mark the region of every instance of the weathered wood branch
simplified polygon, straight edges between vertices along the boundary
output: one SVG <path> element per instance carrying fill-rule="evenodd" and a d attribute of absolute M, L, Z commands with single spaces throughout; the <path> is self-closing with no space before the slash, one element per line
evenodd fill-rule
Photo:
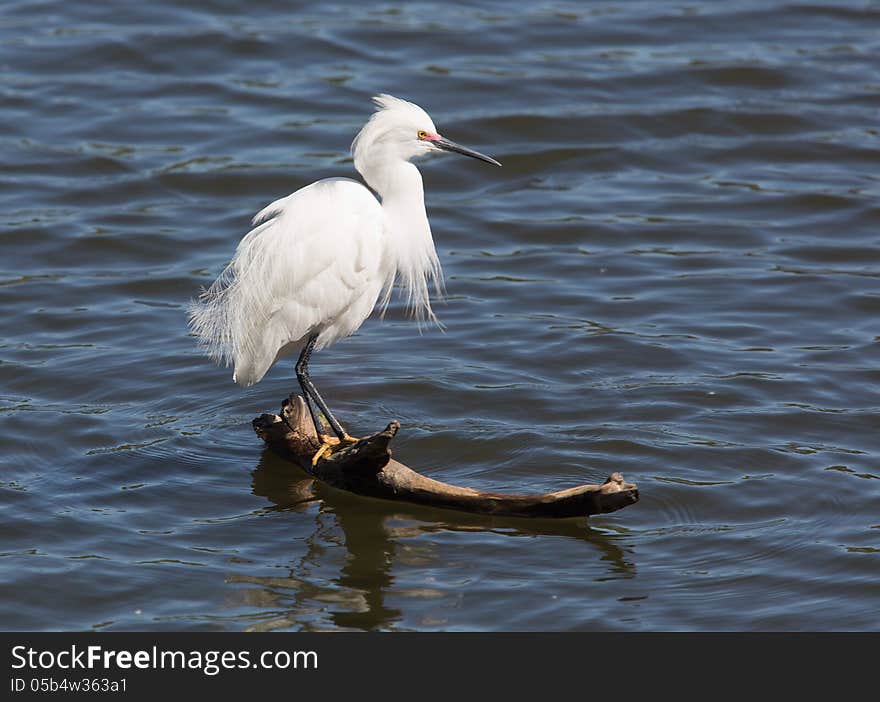
<path fill-rule="evenodd" d="M 342 449 L 312 466 L 311 458 L 320 446 L 305 403 L 299 395 L 293 395 L 283 402 L 280 415 L 264 414 L 253 420 L 253 428 L 273 452 L 296 464 L 315 478 L 337 488 L 362 495 L 484 514 L 529 517 L 576 517 L 615 511 L 639 501 L 637 485 L 626 483 L 620 473 L 614 473 L 601 485 L 585 485 L 546 494 L 507 494 L 481 491 L 444 483 L 419 474 L 391 457 L 390 443 L 399 429 L 399 423 L 391 422 L 384 430 Z"/>

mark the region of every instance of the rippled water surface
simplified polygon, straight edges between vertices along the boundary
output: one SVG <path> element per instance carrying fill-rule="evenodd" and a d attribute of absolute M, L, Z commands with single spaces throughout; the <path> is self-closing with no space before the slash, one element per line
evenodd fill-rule
<path fill-rule="evenodd" d="M 0 625 L 7 629 L 753 630 L 877 629 L 880 622 L 880 419 L 878 345 L 880 302 L 880 6 L 875 3 L 692 2 L 318 4 L 209 2 L 87 3 L 50 0 L 7 3 L 0 10 L 0 439 L 2 443 Z M 437 309 L 448 330 L 418 330 L 397 305 L 312 361 L 314 380 L 352 431 L 363 434 L 401 420 L 396 456 L 434 478 L 484 489 L 540 492 L 603 479 L 615 469 L 640 485 L 642 500 L 623 511 L 589 520 L 496 520 L 363 498 L 326 488 L 264 450 L 250 428 L 251 417 L 275 409 L 295 383 L 289 361 L 245 391 L 200 354 L 186 327 L 185 304 L 225 266 L 254 211 L 318 177 L 354 174 L 347 148 L 380 91 L 408 98 L 428 109 L 443 134 L 501 159 L 503 170 L 449 155 L 423 164 L 428 208 L 449 294 Z"/>

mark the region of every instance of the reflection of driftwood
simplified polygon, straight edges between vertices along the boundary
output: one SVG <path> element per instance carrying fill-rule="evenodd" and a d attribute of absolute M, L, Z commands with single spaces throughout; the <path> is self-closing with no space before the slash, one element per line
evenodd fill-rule
<path fill-rule="evenodd" d="M 447 484 L 426 477 L 391 458 L 390 444 L 400 425 L 394 421 L 383 431 L 341 449 L 314 465 L 310 462 L 319 445 L 305 402 L 296 394 L 282 404 L 281 416 L 264 414 L 253 420 L 254 430 L 274 452 L 298 465 L 314 477 L 334 487 L 362 495 L 485 514 L 532 517 L 574 517 L 615 511 L 638 501 L 639 495 L 636 485 L 626 483 L 620 473 L 614 473 L 601 485 L 585 485 L 547 494 L 507 494 L 486 492 Z"/>

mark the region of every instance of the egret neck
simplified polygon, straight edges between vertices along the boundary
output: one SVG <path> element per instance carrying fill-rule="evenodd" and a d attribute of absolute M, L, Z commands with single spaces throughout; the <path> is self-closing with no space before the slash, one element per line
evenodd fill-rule
<path fill-rule="evenodd" d="M 419 320 L 437 321 L 430 304 L 429 283 L 433 285 L 439 295 L 443 291 L 441 266 L 437 256 L 425 207 L 423 181 L 418 168 L 408 161 L 398 157 L 379 160 L 374 168 L 361 163 L 358 169 L 366 182 L 380 196 L 386 227 L 387 247 L 385 252 L 391 267 L 390 277 L 396 276 L 403 287 L 408 307 Z M 389 280 L 382 303 L 386 305 L 392 280 Z"/>

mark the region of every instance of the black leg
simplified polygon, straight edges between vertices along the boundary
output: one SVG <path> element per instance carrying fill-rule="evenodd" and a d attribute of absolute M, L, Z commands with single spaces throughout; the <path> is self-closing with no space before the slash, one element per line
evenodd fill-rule
<path fill-rule="evenodd" d="M 301 391 L 307 405 L 317 435 L 319 436 L 323 434 L 324 422 L 321 420 L 319 412 L 312 398 L 307 389 L 306 385 L 300 380 Z"/>
<path fill-rule="evenodd" d="M 308 371 L 308 363 L 316 341 L 317 335 L 311 337 L 303 349 L 295 366 L 296 374 L 304 395 L 317 433 L 322 435 L 321 424 L 315 404 L 327 420 L 331 428 L 341 441 L 348 435 L 330 411 L 311 380 Z"/>
<path fill-rule="evenodd" d="M 302 350 L 300 355 L 295 365 L 295 369 L 298 381 L 311 416 L 317 435 L 323 434 L 323 423 L 318 415 L 318 411 L 310 391 L 310 379 L 308 375 L 308 363 L 316 341 L 316 336 L 312 336 L 308 341 L 306 345 Z"/>

